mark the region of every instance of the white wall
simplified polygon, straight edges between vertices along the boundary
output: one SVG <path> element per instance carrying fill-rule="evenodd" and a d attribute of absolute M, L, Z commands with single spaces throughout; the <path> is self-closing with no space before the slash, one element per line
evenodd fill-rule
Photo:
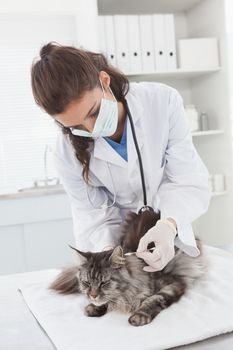
<path fill-rule="evenodd" d="M 36 1 L 24 0 L 20 1 L 14 0 L 4 1 L 6 2 L 1 1 L 0 8 L 0 14 L 8 14 L 12 17 L 12 14 L 22 14 L 26 17 L 27 15 L 33 17 L 43 15 L 58 16 L 70 15 L 75 17 L 75 22 L 76 44 L 90 50 L 97 50 L 98 46 L 97 15 L 98 11 L 97 6 L 97 0 L 71 0 L 63 1 L 65 0 Z M 0 40 L 4 38 L 6 34 L 5 32 L 0 32 Z M 29 31 L 32 35 L 36 35 L 39 33 L 35 31 Z"/>

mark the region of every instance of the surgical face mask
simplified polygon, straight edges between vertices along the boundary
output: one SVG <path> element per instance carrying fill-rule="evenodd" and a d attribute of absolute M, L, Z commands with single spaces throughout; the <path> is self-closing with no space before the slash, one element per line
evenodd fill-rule
<path fill-rule="evenodd" d="M 118 107 L 116 98 L 115 98 L 110 87 L 109 88 L 115 100 L 115 101 L 110 100 L 105 98 L 105 93 L 103 87 L 101 79 L 100 81 L 104 96 L 101 101 L 100 109 L 92 132 L 91 133 L 87 131 L 77 129 L 73 128 L 70 128 L 72 134 L 78 136 L 92 137 L 94 138 L 110 136 L 114 134 L 117 128 L 118 120 Z"/>

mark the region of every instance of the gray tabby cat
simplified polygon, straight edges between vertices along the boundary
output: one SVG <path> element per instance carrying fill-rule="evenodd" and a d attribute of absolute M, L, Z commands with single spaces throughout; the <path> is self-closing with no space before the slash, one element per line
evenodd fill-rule
<path fill-rule="evenodd" d="M 90 302 L 85 308 L 85 315 L 99 317 L 112 310 L 116 309 L 126 313 L 131 313 L 128 322 L 134 326 L 141 326 L 149 323 L 164 309 L 168 307 L 173 303 L 178 301 L 188 288 L 205 273 L 207 265 L 205 256 L 203 254 L 201 239 L 196 238 L 196 242 L 201 254 L 197 257 L 191 257 L 175 246 L 175 256 L 161 271 L 151 272 L 147 272 L 142 269 L 146 264 L 143 259 L 139 258 L 135 255 L 123 255 L 128 252 L 136 251 L 140 239 L 147 231 L 150 227 L 154 226 L 161 214 L 150 211 L 146 211 L 139 214 L 129 211 L 125 221 L 122 226 L 122 235 L 120 239 L 120 244 L 113 249 L 100 252 L 84 252 L 72 247 L 77 255 L 77 264 L 65 267 L 49 287 L 63 294 L 78 293 L 82 293 L 86 295 Z M 149 243 L 148 248 L 155 247 L 154 243 Z"/>

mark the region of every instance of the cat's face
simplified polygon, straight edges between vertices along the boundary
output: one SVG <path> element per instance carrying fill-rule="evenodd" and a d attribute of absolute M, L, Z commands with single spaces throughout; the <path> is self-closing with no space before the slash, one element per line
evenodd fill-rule
<path fill-rule="evenodd" d="M 110 250 L 96 253 L 86 252 L 82 252 L 76 249 L 78 264 L 80 268 L 78 274 L 79 286 L 82 293 L 86 295 L 90 302 L 96 305 L 101 305 L 107 302 L 115 300 L 117 296 L 117 294 L 120 295 L 122 286 L 120 278 L 119 271 L 125 264 L 125 260 L 121 246 L 117 246 L 114 250 Z"/>

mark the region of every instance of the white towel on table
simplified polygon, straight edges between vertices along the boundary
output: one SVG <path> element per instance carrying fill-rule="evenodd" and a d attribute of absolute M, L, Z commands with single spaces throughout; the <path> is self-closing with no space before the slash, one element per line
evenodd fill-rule
<path fill-rule="evenodd" d="M 130 348 L 136 350 L 160 350 L 191 343 L 224 333 L 233 331 L 233 254 L 204 244 L 203 251 L 208 257 L 210 265 L 209 271 L 203 279 L 197 282 L 195 286 L 184 294 L 180 300 L 161 312 L 150 324 L 139 327 L 134 327 L 128 323 L 128 315 L 113 310 L 101 317 L 87 317 L 84 313 L 84 307 L 89 303 L 84 295 L 60 295 L 53 291 L 46 288 L 60 271 L 59 269 L 48 270 L 48 276 L 36 283 L 24 283 L 19 286 L 26 303 L 51 340 L 58 350 L 90 350 L 94 348 L 104 350 L 124 350 Z"/>

